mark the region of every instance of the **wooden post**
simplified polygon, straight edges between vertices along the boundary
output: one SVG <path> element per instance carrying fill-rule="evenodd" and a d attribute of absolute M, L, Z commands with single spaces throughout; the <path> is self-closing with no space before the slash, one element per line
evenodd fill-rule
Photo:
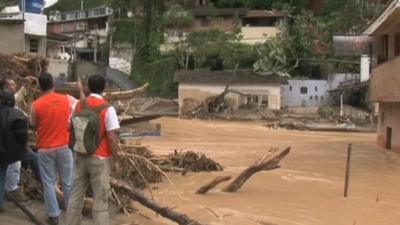
<path fill-rule="evenodd" d="M 348 197 L 349 184 L 350 180 L 351 164 L 352 145 L 353 144 L 350 144 L 348 145 L 347 158 L 346 169 L 345 182 L 344 193 L 344 197 Z"/>

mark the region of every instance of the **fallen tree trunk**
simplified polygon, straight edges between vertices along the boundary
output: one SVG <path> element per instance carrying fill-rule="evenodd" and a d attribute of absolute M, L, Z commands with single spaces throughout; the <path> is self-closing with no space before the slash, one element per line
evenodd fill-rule
<path fill-rule="evenodd" d="M 29 217 L 34 224 L 39 225 L 45 225 L 47 224 L 43 222 L 39 219 L 26 207 L 22 204 L 17 201 L 14 197 L 6 192 L 5 195 L 7 198 L 8 199 L 10 200 L 19 208 Z"/>
<path fill-rule="evenodd" d="M 126 91 L 107 92 L 105 93 L 104 98 L 108 100 L 109 101 L 116 100 L 131 99 L 133 96 L 143 92 L 146 91 L 149 86 L 149 84 L 147 83 L 142 86 L 138 88 Z"/>
<path fill-rule="evenodd" d="M 126 195 L 136 200 L 141 204 L 146 207 L 156 212 L 162 216 L 171 220 L 181 225 L 202 225 L 201 223 L 194 220 L 190 218 L 186 215 L 175 211 L 172 209 L 167 207 L 161 206 L 158 203 L 147 197 L 142 193 L 136 189 L 132 187 L 123 181 L 112 178 L 110 182 L 113 189 L 119 190 Z"/>
<path fill-rule="evenodd" d="M 279 168 L 279 163 L 285 156 L 289 154 L 290 150 L 290 147 L 287 148 L 283 150 L 275 149 L 271 150 L 268 154 L 243 171 L 239 176 L 226 187 L 222 190 L 225 192 L 235 192 L 240 189 L 247 180 L 257 172 Z"/>
<path fill-rule="evenodd" d="M 214 188 L 218 185 L 223 182 L 229 181 L 231 178 L 231 176 L 219 176 L 215 178 L 201 187 L 196 191 L 196 194 L 205 194 L 209 191 Z"/>

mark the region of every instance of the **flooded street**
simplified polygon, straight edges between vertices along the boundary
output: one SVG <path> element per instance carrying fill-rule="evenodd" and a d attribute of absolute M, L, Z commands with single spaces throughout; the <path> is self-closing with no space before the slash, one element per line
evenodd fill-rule
<path fill-rule="evenodd" d="M 170 173 L 169 175 L 176 188 L 166 180 L 162 183 L 152 185 L 152 193 L 157 201 L 208 225 L 267 225 L 271 224 L 284 225 L 400 225 L 400 155 L 377 149 L 375 145 L 375 134 L 341 133 L 322 133 L 298 131 L 276 130 L 266 128 L 257 123 L 184 120 L 172 118 L 163 118 L 155 121 L 162 124 L 162 137 L 147 137 L 140 141 L 157 154 L 168 154 L 175 150 L 191 150 L 205 153 L 226 167 L 223 172 L 201 173 L 189 173 L 185 176 Z M 292 146 L 291 153 L 281 161 L 282 168 L 258 173 L 248 180 L 237 193 L 226 193 L 219 191 L 227 184 L 222 184 L 206 195 L 195 195 L 195 191 L 206 182 L 220 175 L 230 175 L 235 176 L 262 156 L 272 147 L 282 148 Z M 174 223 L 135 203 L 139 211 L 128 217 L 123 214 L 113 217 L 113 224 L 134 225 L 166 225 Z M 8 202 L 8 213 L 1 215 L 0 224 L 31 224 L 26 216 Z M 349 198 L 343 198 L 344 181 L 347 147 L 348 143 L 353 143 L 352 169 Z M 36 203 L 35 213 L 45 220 L 43 203 Z M 92 224 L 91 220 L 86 219 L 84 224 Z"/>
<path fill-rule="evenodd" d="M 298 131 L 272 130 L 255 123 L 184 120 L 169 118 L 164 118 L 157 121 L 162 124 L 163 132 L 162 137 L 147 137 L 140 142 L 159 154 L 167 154 L 174 150 L 193 150 L 205 153 L 222 164 L 225 168 L 224 172 L 202 173 L 189 173 L 185 176 L 170 175 L 181 196 L 175 191 L 174 187 L 167 182 L 155 185 L 156 189 L 152 191 L 155 199 L 206 224 L 215 225 L 241 225 L 264 224 L 295 225 L 336 225 L 341 224 L 356 225 L 400 225 L 400 176 L 400 156 L 383 150 L 378 150 L 375 146 L 375 134 L 340 133 L 321 133 Z M 225 186 L 222 184 L 206 195 L 195 195 L 195 191 L 206 182 L 219 175 L 236 175 L 266 153 L 269 148 L 274 147 L 282 148 L 292 146 L 292 152 L 281 161 L 282 168 L 271 171 L 260 172 L 253 177 L 236 193 L 226 193 L 219 191 Z M 174 224 L 137 205 L 142 215 L 135 215 L 121 224 L 130 224 L 134 221 L 143 225 Z M 353 143 L 352 168 L 349 199 L 343 197 L 344 181 L 347 147 L 348 143 Z"/>

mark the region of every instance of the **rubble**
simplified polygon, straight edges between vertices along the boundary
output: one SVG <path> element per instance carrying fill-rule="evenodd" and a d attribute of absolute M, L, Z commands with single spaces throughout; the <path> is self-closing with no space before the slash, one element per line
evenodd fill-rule
<path fill-rule="evenodd" d="M 49 63 L 47 59 L 43 57 L 39 56 L 33 56 L 24 54 L 20 54 L 8 55 L 0 53 L 0 67 L 2 68 L 0 72 L 0 77 L 9 76 L 13 77 L 17 81 L 22 81 L 22 78 L 30 76 L 38 76 L 41 72 L 46 71 Z"/>

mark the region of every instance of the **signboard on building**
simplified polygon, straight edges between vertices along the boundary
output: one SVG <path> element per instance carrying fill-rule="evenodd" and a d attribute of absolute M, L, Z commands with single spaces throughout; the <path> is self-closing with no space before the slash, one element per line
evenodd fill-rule
<path fill-rule="evenodd" d="M 369 36 L 334 36 L 333 39 L 333 54 L 337 56 L 353 56 L 368 55 L 370 54 L 373 38 Z"/>
<path fill-rule="evenodd" d="M 20 0 L 20 4 L 22 5 L 25 4 L 25 12 L 30 13 L 41 14 L 45 4 L 45 0 Z"/>

